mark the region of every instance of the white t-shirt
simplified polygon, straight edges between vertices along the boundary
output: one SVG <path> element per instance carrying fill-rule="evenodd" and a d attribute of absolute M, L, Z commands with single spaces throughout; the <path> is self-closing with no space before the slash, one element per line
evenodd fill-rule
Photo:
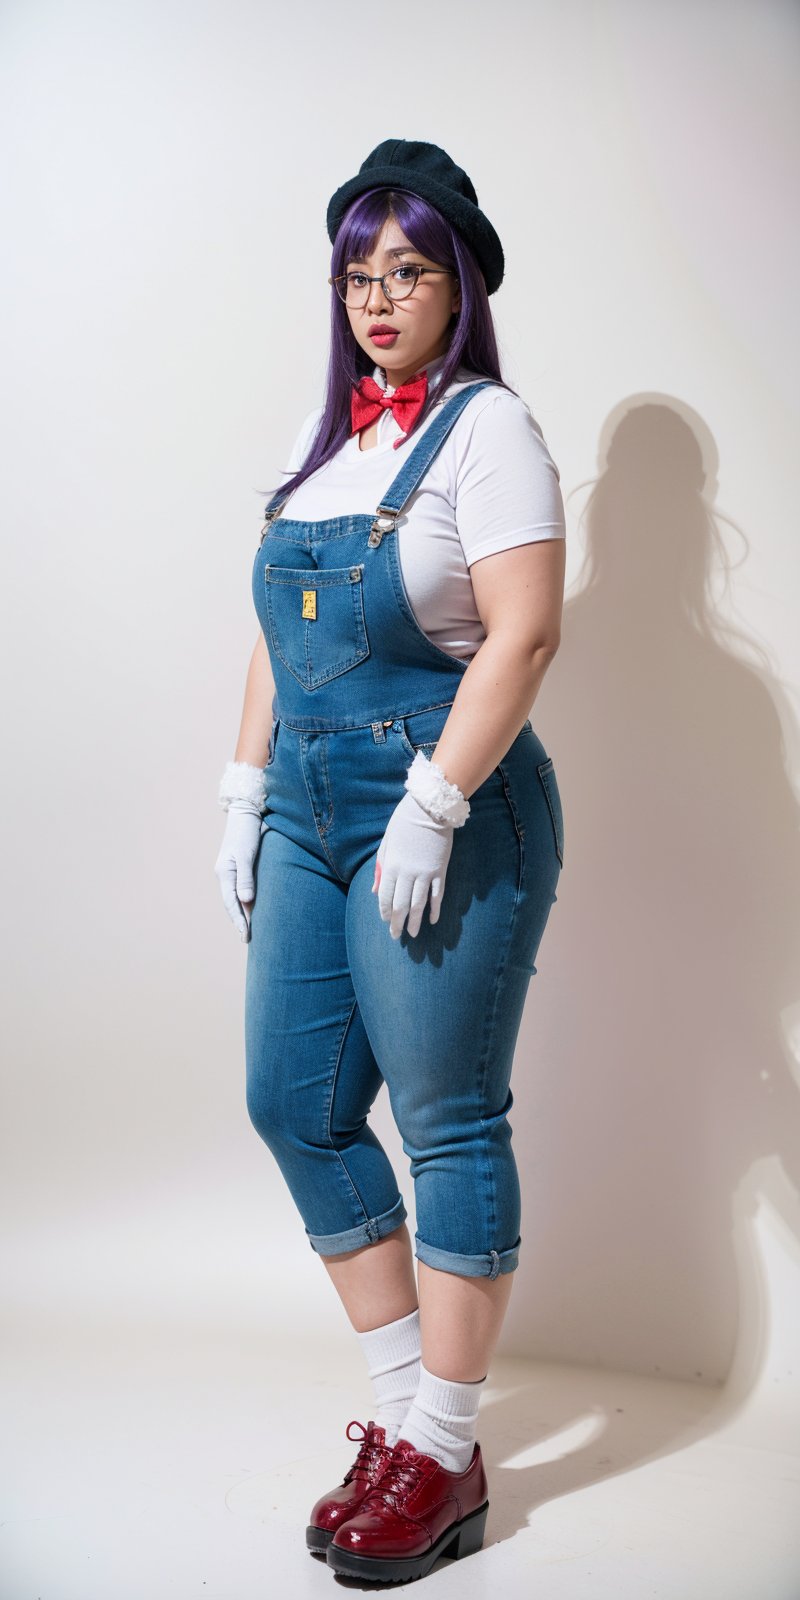
<path fill-rule="evenodd" d="M 539 425 L 522 399 L 494 386 L 480 391 L 465 406 L 397 523 L 398 557 L 409 602 L 420 628 L 441 649 L 460 658 L 472 658 L 486 636 L 476 605 L 469 569 L 476 560 L 497 552 L 541 539 L 567 537 L 559 471 L 551 456 Z M 281 515 L 309 521 L 351 514 L 373 514 L 410 452 L 439 413 L 440 401 L 419 429 L 406 438 L 389 408 L 378 418 L 377 445 L 362 451 L 357 433 L 284 502 Z M 291 477 L 302 465 L 322 414 L 321 406 L 307 414 L 294 445 L 284 477 Z M 483 376 L 460 366 L 443 399 Z M 436 386 L 444 355 L 427 362 L 429 390 Z M 391 394 L 384 370 L 377 365 L 372 372 L 377 384 Z"/>

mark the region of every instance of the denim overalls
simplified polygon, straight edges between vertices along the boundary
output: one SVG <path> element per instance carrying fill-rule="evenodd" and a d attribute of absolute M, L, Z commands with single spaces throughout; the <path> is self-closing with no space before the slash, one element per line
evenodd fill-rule
<path fill-rule="evenodd" d="M 517 1267 L 520 1243 L 520 1190 L 508 1119 L 512 1060 L 535 957 L 553 901 L 563 859 L 563 819 L 553 763 L 528 720 L 497 767 L 470 797 L 471 815 L 455 832 L 439 920 L 431 926 L 427 906 L 417 935 L 392 938 L 371 889 L 378 848 L 417 749 L 432 754 L 469 661 L 441 651 L 421 630 L 408 603 L 398 556 L 396 523 L 465 405 L 487 383 L 477 382 L 454 393 L 426 428 L 372 516 L 360 513 L 307 522 L 280 517 L 280 494 L 271 499 L 253 571 L 253 593 L 275 680 L 263 818 L 247 959 L 245 1026 L 248 1114 L 279 1165 L 315 1252 L 332 1256 L 377 1241 L 401 1225 L 407 1214 L 390 1161 L 366 1118 L 384 1080 L 415 1185 L 415 1256 L 433 1267 L 459 1274 L 496 1276 Z"/>

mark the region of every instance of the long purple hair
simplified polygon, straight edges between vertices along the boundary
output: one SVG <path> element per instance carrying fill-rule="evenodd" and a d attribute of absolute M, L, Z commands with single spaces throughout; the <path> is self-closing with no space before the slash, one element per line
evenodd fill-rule
<path fill-rule="evenodd" d="M 451 317 L 451 339 L 437 385 L 430 390 L 412 433 L 422 426 L 430 410 L 462 365 L 516 394 L 502 378 L 492 313 L 479 263 L 467 243 L 434 206 L 408 191 L 381 186 L 359 195 L 345 212 L 331 256 L 331 276 L 343 273 L 349 260 L 370 254 L 386 220 L 393 216 L 415 249 L 439 265 L 453 270 L 461 284 L 461 310 Z M 371 374 L 374 364 L 352 334 L 345 305 L 331 285 L 331 335 L 324 408 L 309 451 L 299 470 L 273 489 L 258 491 L 270 498 L 280 493 L 282 500 L 337 453 L 351 433 L 351 391 L 362 375 Z"/>

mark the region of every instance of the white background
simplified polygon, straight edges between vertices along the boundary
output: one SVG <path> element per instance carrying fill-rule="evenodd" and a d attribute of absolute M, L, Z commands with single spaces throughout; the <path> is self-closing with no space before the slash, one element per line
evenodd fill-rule
<path fill-rule="evenodd" d="M 128 1318 L 238 1329 L 265 1342 L 311 1318 L 322 1349 L 351 1330 L 244 1102 L 243 994 L 246 952 L 223 909 L 213 868 L 224 822 L 215 791 L 234 746 L 256 621 L 249 584 L 263 506 L 304 414 L 320 401 L 328 342 L 328 196 L 389 136 L 437 141 L 467 170 L 505 246 L 507 280 L 492 299 L 506 376 L 532 407 L 560 469 L 568 516 L 568 586 L 561 645 L 531 714 L 555 764 L 565 810 L 565 866 L 532 981 L 515 1063 L 512 1123 L 524 1194 L 521 1264 L 498 1351 L 714 1384 L 766 1361 L 771 1329 L 798 1319 L 800 963 L 797 290 L 798 12 L 791 4 L 447 3 L 370 6 L 6 1 L 0 13 L 3 375 L 4 999 L 3 1283 L 13 1318 Z M 413 1219 L 413 1188 L 383 1090 L 374 1112 Z M 771 1291 L 757 1237 L 759 1215 L 782 1241 Z"/>

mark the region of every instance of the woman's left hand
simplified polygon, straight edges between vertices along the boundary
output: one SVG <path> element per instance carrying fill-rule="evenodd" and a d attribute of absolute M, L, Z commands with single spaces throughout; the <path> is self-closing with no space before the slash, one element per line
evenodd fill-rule
<path fill-rule="evenodd" d="M 429 894 L 431 898 L 430 923 L 438 922 L 453 839 L 453 825 L 435 821 L 410 793 L 406 792 L 392 814 L 377 853 L 376 869 L 372 892 L 377 890 L 381 919 L 390 922 L 391 937 L 399 939 L 407 915 L 409 937 L 417 936 Z"/>

